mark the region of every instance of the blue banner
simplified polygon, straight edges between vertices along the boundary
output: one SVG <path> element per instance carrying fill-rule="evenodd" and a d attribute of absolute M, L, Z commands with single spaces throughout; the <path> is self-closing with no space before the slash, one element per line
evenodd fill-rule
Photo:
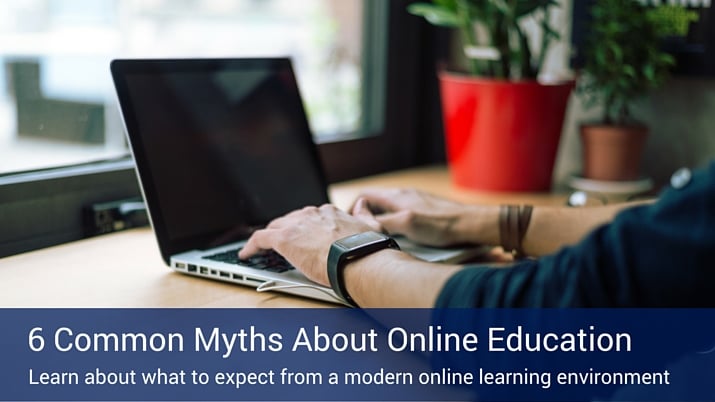
<path fill-rule="evenodd" d="M 289 400 L 312 401 L 343 400 L 416 400 L 573 401 L 582 400 L 649 401 L 692 401 L 715 400 L 715 309 L 633 309 L 357 310 L 339 309 L 0 309 L 0 400 Z"/>

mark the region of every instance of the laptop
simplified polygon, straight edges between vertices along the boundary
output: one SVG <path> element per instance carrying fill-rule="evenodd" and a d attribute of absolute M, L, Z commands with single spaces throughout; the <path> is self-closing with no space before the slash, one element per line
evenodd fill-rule
<path fill-rule="evenodd" d="M 253 59 L 124 59 L 111 61 L 111 70 L 123 120 L 149 216 L 163 259 L 168 266 L 181 273 L 251 286 L 260 291 L 279 291 L 335 303 L 343 303 L 332 290 L 310 281 L 274 252 L 246 261 L 238 261 L 237 252 L 252 232 L 262 227 L 275 218 L 308 205 L 319 205 L 329 202 L 322 166 L 309 127 L 290 59 L 286 58 L 257 58 Z M 400 239 L 401 246 L 418 257 L 432 261 L 453 261 L 465 255 L 463 249 L 445 250 L 419 246 Z"/>

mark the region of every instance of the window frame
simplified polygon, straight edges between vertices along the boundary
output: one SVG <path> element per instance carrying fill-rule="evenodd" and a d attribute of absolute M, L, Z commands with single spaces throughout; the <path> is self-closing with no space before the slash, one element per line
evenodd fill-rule
<path fill-rule="evenodd" d="M 425 124 L 421 98 L 424 94 L 424 83 L 433 70 L 426 66 L 425 49 L 421 42 L 424 37 L 426 25 L 404 11 L 410 0 L 365 0 L 364 27 L 364 74 L 368 74 L 363 103 L 367 133 L 343 140 L 318 143 L 318 150 L 323 163 L 327 181 L 331 183 L 413 166 L 421 161 L 421 139 L 425 131 L 431 131 L 435 126 L 433 118 Z M 123 159 L 0 176 L 0 240 L 0 257 L 85 238 L 94 234 L 86 228 L 84 212 L 93 204 L 137 197 L 141 195 L 131 155 Z M 434 97 L 434 89 L 426 93 Z"/>
<path fill-rule="evenodd" d="M 366 50 L 374 53 L 365 59 L 375 61 L 383 51 L 383 66 L 365 66 L 364 71 L 375 73 L 376 69 L 384 68 L 383 96 L 380 105 L 383 120 L 381 129 L 361 138 L 319 144 L 319 150 L 326 172 L 327 180 L 331 183 L 408 167 L 433 160 L 431 151 L 423 149 L 425 144 L 434 143 L 435 134 L 441 133 L 441 122 L 438 115 L 439 109 L 434 68 L 434 58 L 445 55 L 435 49 L 446 49 L 446 37 L 440 36 L 438 44 L 433 41 L 434 31 L 419 18 L 410 15 L 404 10 L 413 0 L 393 0 L 386 2 L 379 0 L 367 0 L 367 8 L 389 3 L 384 7 L 386 26 L 382 31 L 377 27 L 365 26 L 366 36 L 364 43 L 380 43 L 380 38 L 386 38 L 380 46 Z M 367 13 L 367 20 L 381 18 L 373 14 Z M 437 161 L 441 154 L 439 140 L 437 140 Z M 364 104 L 364 111 L 372 110 Z M 366 96 L 366 102 L 372 97 Z"/>

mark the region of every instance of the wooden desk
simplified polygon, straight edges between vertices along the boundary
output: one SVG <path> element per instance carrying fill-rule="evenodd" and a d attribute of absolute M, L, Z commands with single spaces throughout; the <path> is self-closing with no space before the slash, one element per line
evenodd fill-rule
<path fill-rule="evenodd" d="M 152 232 L 146 228 L 111 234 L 6 258 L 0 260 L 0 307 L 325 307 L 333 305 L 274 292 L 258 293 L 254 289 L 175 273 L 164 265 Z M 370 187 L 415 187 L 464 202 L 495 204 L 509 202 L 527 202 L 540 205 L 549 204 L 563 204 L 565 197 L 551 194 L 507 194 L 474 192 L 454 187 L 450 182 L 446 168 L 440 166 L 413 169 L 360 179 L 331 186 L 329 194 L 336 205 L 346 209 L 363 188 Z"/>

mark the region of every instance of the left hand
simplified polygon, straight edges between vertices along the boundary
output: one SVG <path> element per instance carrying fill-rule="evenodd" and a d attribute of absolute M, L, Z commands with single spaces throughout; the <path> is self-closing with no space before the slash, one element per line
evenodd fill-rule
<path fill-rule="evenodd" d="M 467 243 L 472 244 L 484 243 L 479 241 L 478 235 L 482 233 L 481 227 L 476 224 L 481 221 L 477 218 L 482 215 L 483 208 L 475 205 L 468 205 L 456 202 L 414 189 L 374 189 L 364 191 L 356 201 L 351 209 L 353 215 L 367 221 L 375 221 L 386 233 L 403 235 L 415 242 L 431 246 L 441 247 Z M 470 232 L 476 232 L 476 236 Z"/>
<path fill-rule="evenodd" d="M 255 231 L 239 254 L 239 258 L 246 259 L 265 250 L 274 250 L 281 255 L 295 267 L 305 274 L 310 280 L 326 286 L 330 286 L 327 271 L 327 258 L 331 244 L 335 241 L 348 236 L 370 230 L 380 230 L 380 225 L 376 222 L 354 217 L 332 205 L 327 204 L 320 207 L 307 207 L 290 213 L 274 220 L 264 229 Z"/>

